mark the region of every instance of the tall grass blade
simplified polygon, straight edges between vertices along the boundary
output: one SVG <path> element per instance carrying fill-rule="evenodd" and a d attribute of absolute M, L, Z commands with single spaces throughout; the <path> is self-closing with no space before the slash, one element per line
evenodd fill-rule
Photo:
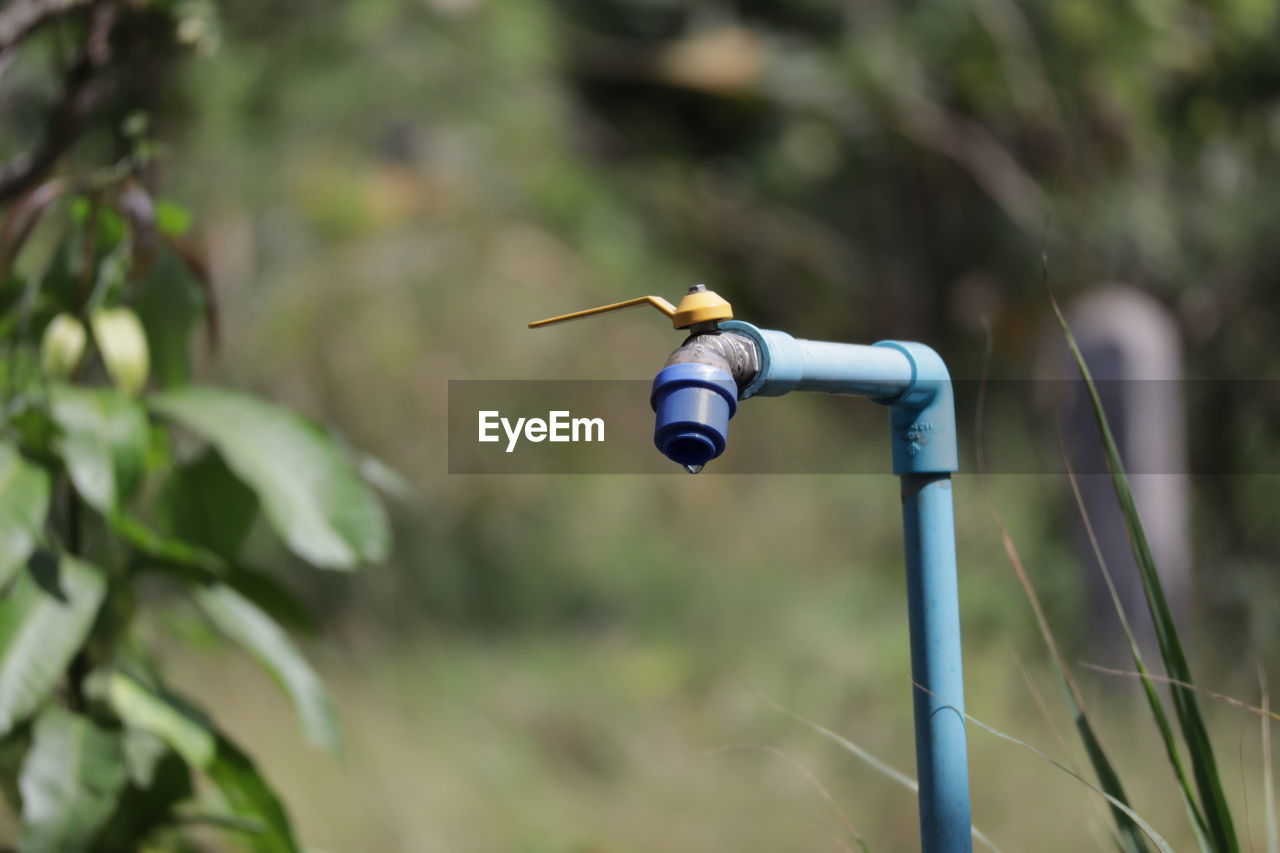
<path fill-rule="evenodd" d="M 1123 516 L 1156 634 L 1157 643 L 1165 669 L 1173 679 L 1190 684 L 1194 681 L 1156 568 L 1155 563 L 1118 449 L 1090 371 L 1053 292 L 1049 290 L 1050 301 L 1073 357 L 1085 383 L 1102 440 L 1113 487 Z M 1240 847 L 1210 739 L 1194 690 L 1173 683 L 1171 692 L 1174 708 L 1190 758 L 1193 773 L 1200 796 L 1200 806 L 1214 850 L 1218 853 L 1239 853 Z"/>
<path fill-rule="evenodd" d="M 1014 655 L 1015 662 L 1041 717 L 1049 727 L 1054 738 L 1061 749 L 1065 759 L 1074 770 L 1078 769 L 1069 759 L 1071 750 L 1061 732 L 1051 716 L 1048 706 L 1035 682 L 1015 652 Z"/>
<path fill-rule="evenodd" d="M 1101 788 L 1092 784 L 1081 775 L 1029 744 L 977 720 L 965 712 L 966 719 L 994 736 L 1026 749 L 1038 757 L 1071 776 L 1110 803 L 1112 807 L 1121 811 L 1138 826 L 1150 841 L 1163 853 L 1174 853 L 1168 843 L 1152 826 L 1127 804 L 1114 797 Z"/>
<path fill-rule="evenodd" d="M 833 731 L 803 716 L 773 699 L 757 692 L 760 696 L 779 711 L 783 713 L 837 744 L 878 772 L 914 793 L 918 793 L 919 787 L 918 782 L 909 775 L 898 770 L 855 743 Z M 971 834 L 973 839 L 995 853 L 1003 853 L 988 837 L 975 826 L 971 826 Z"/>
<path fill-rule="evenodd" d="M 953 706 L 947 706 L 963 716 L 965 720 L 998 738 L 1023 748 L 1075 779 L 1106 800 L 1114 807 L 1122 811 L 1162 853 L 1174 853 L 1167 841 L 1143 818 L 1127 804 L 1114 797 L 1101 788 L 1093 784 L 1066 765 L 1054 759 L 1030 744 L 991 726 Z M 916 688 L 933 696 L 932 692 L 917 683 Z"/>
<path fill-rule="evenodd" d="M 1149 672 L 1144 676 L 1158 683 L 1180 685 L 1199 694 L 1216 700 L 1248 712 L 1254 715 L 1268 718 L 1274 721 L 1280 721 L 1280 714 L 1267 707 L 1256 707 L 1236 698 L 1191 684 Z M 1104 674 L 1132 678 L 1144 677 L 1143 673 L 1115 669 L 1088 662 L 1081 662 L 1082 667 Z"/>
<path fill-rule="evenodd" d="M 1125 853 L 1149 853 L 1149 847 L 1140 826 L 1130 816 L 1129 800 L 1119 777 L 1092 725 L 1081 695 L 1050 626 L 1037 592 L 1031 582 L 1009 530 L 991 498 L 988 485 L 982 429 L 985 405 L 987 367 L 990 358 L 991 338 L 988 333 L 987 349 L 975 412 L 975 451 L 978 473 L 988 507 L 1000 533 L 1003 548 L 1033 611 L 1039 631 L 1045 643 L 1065 694 L 1074 723 L 1104 796 L 1111 805 L 1111 812 Z"/>
<path fill-rule="evenodd" d="M 1176 740 L 1162 701 L 1154 686 L 1153 679 L 1147 667 L 1102 551 L 1075 474 L 1059 433 L 1059 444 L 1074 498 L 1098 566 L 1108 589 L 1115 611 L 1123 629 L 1137 671 L 1135 675 L 1141 680 L 1143 692 L 1156 723 L 1184 805 L 1201 850 L 1205 853 L 1212 853 L 1206 821 L 1195 799 Z"/>
<path fill-rule="evenodd" d="M 1254 844 L 1252 821 L 1248 796 L 1248 783 L 1246 773 L 1246 763 L 1244 747 L 1245 739 L 1245 730 L 1241 729 L 1238 741 L 1238 755 L 1243 808 L 1243 817 L 1247 836 L 1249 853 L 1257 853 Z"/>
<path fill-rule="evenodd" d="M 788 762 L 800 772 L 840 818 L 848 835 L 852 837 L 862 853 L 871 853 L 865 840 L 855 829 L 848 817 L 827 788 L 810 768 L 794 756 L 780 749 L 768 745 L 748 743 L 726 745 L 710 751 L 707 755 L 716 755 L 735 750 L 756 750 L 773 756 Z M 846 850 L 851 850 L 842 837 L 824 824 L 817 825 L 832 835 L 834 840 Z"/>
<path fill-rule="evenodd" d="M 1277 821 L 1270 730 L 1270 710 L 1269 689 L 1264 669 L 1259 665 L 1259 678 L 1263 715 L 1261 721 L 1262 731 L 1261 735 L 1262 757 L 1264 768 L 1264 800 L 1267 841 L 1266 853 L 1280 853 L 1280 830 L 1277 825 Z"/>

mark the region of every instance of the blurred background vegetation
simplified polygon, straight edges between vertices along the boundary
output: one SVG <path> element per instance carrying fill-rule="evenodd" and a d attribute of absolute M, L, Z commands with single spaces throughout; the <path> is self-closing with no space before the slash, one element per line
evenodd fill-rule
<path fill-rule="evenodd" d="M 1063 298 L 1115 280 L 1139 286 L 1175 312 L 1193 379 L 1274 376 L 1280 191 L 1280 9 L 1266 0 L 881 0 L 496 2 L 491 0 L 170 1 L 181 21 L 124 58 L 118 83 L 144 111 L 157 149 L 145 180 L 189 210 L 218 300 L 220 352 L 203 349 L 198 376 L 257 391 L 318 417 L 401 473 L 412 492 L 394 508 L 397 551 L 385 567 L 319 579 L 274 561 L 321 615 L 325 639 L 310 648 L 333 685 L 346 728 L 347 752 L 338 761 L 305 745 L 268 680 L 215 647 L 169 663 L 226 727 L 254 748 L 310 844 L 321 850 L 595 851 L 836 849 L 842 821 L 801 769 L 758 746 L 781 748 L 819 779 L 873 850 L 915 848 L 915 798 L 773 707 L 772 698 L 910 771 L 914 767 L 896 483 L 889 477 L 483 477 L 447 475 L 446 379 L 648 378 L 679 340 L 652 318 L 625 315 L 539 334 L 523 330 L 528 320 L 649 292 L 672 297 L 702 280 L 732 301 L 739 317 L 805 337 L 854 341 L 912 337 L 936 344 L 959 377 L 978 377 L 991 327 L 994 377 L 1026 378 L 1049 327 L 1043 270 Z M 1191 656 L 1207 687 L 1256 697 L 1255 661 L 1278 661 L 1275 477 L 1199 476 L 1193 482 L 1197 617 Z M 1068 720 L 977 478 L 956 481 L 970 712 L 1080 765 L 1079 750 L 1054 738 Z M 975 822 L 1004 850 L 1104 849 L 1108 816 L 1094 795 L 1049 765 L 975 731 L 971 736 Z M 1066 542 L 1059 478 L 995 477 L 991 492 L 1067 645 L 1083 643 L 1078 561 Z M 1191 837 L 1154 736 L 1134 724 L 1130 682 L 1083 671 L 1085 696 L 1105 707 L 1099 731 L 1130 775 L 1134 805 L 1179 848 Z M 1280 439 L 1228 385 L 1191 384 L 1191 457 L 1214 471 L 1241 470 Z M 0 156 L 22 152 L 39 133 L 63 57 L 56 34 L 0 70 Z M 1233 802 L 1261 793 L 1256 719 L 1226 706 L 1209 707 Z M 782 417 L 795 437 L 846 453 L 880 453 L 884 435 L 849 437 L 834 409 L 796 398 Z M 120 147 L 125 113 L 66 156 L 95 164 Z M 1000 455 L 1000 426 L 990 426 L 987 452 Z M 1051 706 L 1042 716 L 1022 670 Z"/>

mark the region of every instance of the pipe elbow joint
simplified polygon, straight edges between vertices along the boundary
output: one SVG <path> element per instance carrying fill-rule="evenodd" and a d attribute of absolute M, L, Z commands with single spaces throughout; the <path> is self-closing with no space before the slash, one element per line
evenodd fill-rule
<path fill-rule="evenodd" d="M 954 393 L 951 378 L 943 360 L 932 348 L 916 342 L 880 341 L 875 346 L 893 348 L 907 357 L 912 367 L 911 385 L 894 397 L 876 399 L 890 408 L 894 474 L 925 473 L 950 473 L 958 470 L 958 458 Z"/>

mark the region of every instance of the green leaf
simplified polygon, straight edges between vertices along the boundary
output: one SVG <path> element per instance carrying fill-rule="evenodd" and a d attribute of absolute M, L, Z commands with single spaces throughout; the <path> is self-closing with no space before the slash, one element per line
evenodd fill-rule
<path fill-rule="evenodd" d="M 189 229 L 191 224 L 191 215 L 185 208 L 174 202 L 164 199 L 155 199 L 154 204 L 154 213 L 156 226 L 161 233 L 167 236 L 176 237 L 184 235 Z"/>
<path fill-rule="evenodd" d="M 219 576 L 226 572 L 226 565 L 216 554 L 175 539 L 158 534 L 143 523 L 123 512 L 113 512 L 106 517 L 113 530 L 132 546 L 153 559 L 159 567 L 181 569 L 183 574 L 191 574 L 190 570 L 203 579 L 210 575 Z"/>
<path fill-rule="evenodd" d="M 216 761 L 207 769 L 209 777 L 219 789 L 236 815 L 250 819 L 257 824 L 258 830 L 252 841 L 253 848 L 262 853 L 293 853 L 299 849 L 286 812 L 278 797 L 248 756 L 225 737 L 219 737 Z"/>
<path fill-rule="evenodd" d="M 252 821 L 257 831 L 253 838 L 253 849 L 267 853 L 292 853 L 298 849 L 287 815 L 278 797 L 248 757 L 200 714 L 179 698 L 152 688 L 131 676 L 117 671 L 108 674 L 107 695 L 113 709 L 128 726 L 153 733 L 165 741 L 192 766 L 205 772 L 218 788 L 235 814 Z"/>
<path fill-rule="evenodd" d="M 360 474 L 366 482 L 387 496 L 406 502 L 413 498 L 413 488 L 409 481 L 399 472 L 383 461 L 369 454 L 357 454 L 358 468 Z"/>
<path fill-rule="evenodd" d="M 360 563 L 384 560 L 389 544 L 389 526 L 382 507 L 333 440 L 304 419 L 278 407 L 231 391 L 202 387 L 190 387 L 154 395 L 151 399 L 152 408 L 209 440 L 218 449 L 229 468 L 257 494 L 267 518 L 291 550 L 312 564 L 326 568 L 349 569 Z"/>
<path fill-rule="evenodd" d="M 26 462 L 13 446 L 5 442 L 0 442 L 0 589 L 4 588 L 33 552 L 48 510 L 50 489 L 48 473 L 44 469 Z"/>
<path fill-rule="evenodd" d="M 80 495 L 94 508 L 105 514 L 113 512 L 136 483 L 144 464 L 149 442 L 148 426 L 145 411 L 137 404 L 113 389 L 55 385 L 50 388 L 51 413 L 63 436 L 62 454 L 72 481 Z"/>
<path fill-rule="evenodd" d="M 21 768 L 30 744 L 30 726 L 23 726 L 0 739 L 0 792 L 7 804 L 20 805 L 21 795 L 17 785 L 21 773 Z"/>
<path fill-rule="evenodd" d="M 335 710 L 327 690 L 318 676 L 282 628 L 266 613 L 246 598 L 226 585 L 204 587 L 194 594 L 198 605 L 221 631 L 248 651 L 267 669 L 288 695 L 295 706 L 305 736 L 315 744 L 335 752 L 341 748 L 341 738 Z"/>
<path fill-rule="evenodd" d="M 122 505 L 140 478 L 152 449 L 152 434 L 145 410 L 139 404 L 113 389 L 57 385 L 50 388 L 51 412 L 63 436 L 62 453 L 70 477 L 78 492 L 89 505 L 101 512 L 116 533 L 138 550 L 156 559 L 217 574 L 225 568 L 217 555 L 195 546 L 157 533 L 126 511 Z"/>
<path fill-rule="evenodd" d="M 258 503 L 254 492 L 233 475 L 216 452 L 209 450 L 194 461 L 174 468 L 165 483 L 158 503 L 159 527 L 164 533 L 207 550 L 229 560 L 236 559 L 258 513 Z"/>
<path fill-rule="evenodd" d="M 217 735 L 204 715 L 177 699 L 161 693 L 134 677 L 119 671 L 112 671 L 106 675 L 105 688 L 106 700 L 119 717 L 131 728 L 152 734 L 163 741 L 193 767 L 205 769 L 212 764 L 217 752 Z"/>
<path fill-rule="evenodd" d="M 151 739 L 158 750 L 143 782 L 134 775 L 134 765 L 129 763 L 131 783 L 121 793 L 115 813 L 94 839 L 94 849 L 106 851 L 121 850 L 153 850 L 146 843 L 150 835 L 174 824 L 178 818 L 178 807 L 193 796 L 191 770 L 180 757 L 158 738 L 136 730 L 127 730 L 125 736 L 126 763 L 130 761 L 129 757 L 130 743 L 140 743 L 142 738 Z M 170 849 L 162 846 L 157 849 Z"/>
<path fill-rule="evenodd" d="M 162 388 L 185 384 L 190 378 L 190 338 L 196 323 L 206 309 L 207 299 L 176 251 L 166 245 L 158 255 L 156 261 L 141 285 L 136 307 L 146 333 L 155 380 Z"/>
<path fill-rule="evenodd" d="M 225 577 L 225 583 L 256 605 L 273 619 L 292 631 L 315 635 L 319 630 L 315 617 L 294 593 L 271 575 L 242 566 L 238 566 Z"/>
<path fill-rule="evenodd" d="M 0 736 L 7 734 L 17 724 L 34 712 L 54 688 L 89 634 L 106 589 L 104 577 L 96 567 L 66 555 L 58 565 L 38 554 L 29 564 L 29 571 L 20 575 L 13 588 L 0 602 L 0 692 Z"/>
<path fill-rule="evenodd" d="M 56 705 L 43 712 L 35 722 L 31 747 L 24 762 L 19 783 L 23 807 L 23 826 L 20 849 L 24 853 L 74 853 L 88 848 L 96 831 L 111 815 L 126 777 L 119 734 L 99 728 L 88 719 Z"/>
<path fill-rule="evenodd" d="M 164 756 L 172 753 L 168 745 L 160 737 L 139 729 L 126 730 L 122 743 L 123 755 L 130 783 L 138 788 L 146 789 L 154 783 L 157 769 Z"/>
<path fill-rule="evenodd" d="M 109 207 L 99 204 L 96 211 L 97 221 L 97 238 L 96 245 L 101 253 L 114 248 L 124 239 L 128 232 L 125 220 L 117 211 Z M 78 196 L 71 202 L 70 209 L 73 221 L 78 224 L 87 225 L 91 217 L 95 215 L 94 204 L 88 197 Z M 76 241 L 75 246 L 80 246 Z"/>

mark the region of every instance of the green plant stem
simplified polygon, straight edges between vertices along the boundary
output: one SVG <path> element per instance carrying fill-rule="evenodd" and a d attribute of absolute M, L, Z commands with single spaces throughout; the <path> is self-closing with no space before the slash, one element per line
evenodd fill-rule
<path fill-rule="evenodd" d="M 82 503 L 68 475 L 65 479 L 67 505 L 67 527 L 65 540 L 67 552 L 78 557 L 82 549 L 82 541 L 81 526 L 83 511 Z M 67 688 L 68 704 L 71 709 L 80 712 L 84 710 L 85 700 L 83 693 L 83 684 L 92 667 L 86 649 L 82 648 L 73 658 L 68 668 L 67 677 Z"/>

